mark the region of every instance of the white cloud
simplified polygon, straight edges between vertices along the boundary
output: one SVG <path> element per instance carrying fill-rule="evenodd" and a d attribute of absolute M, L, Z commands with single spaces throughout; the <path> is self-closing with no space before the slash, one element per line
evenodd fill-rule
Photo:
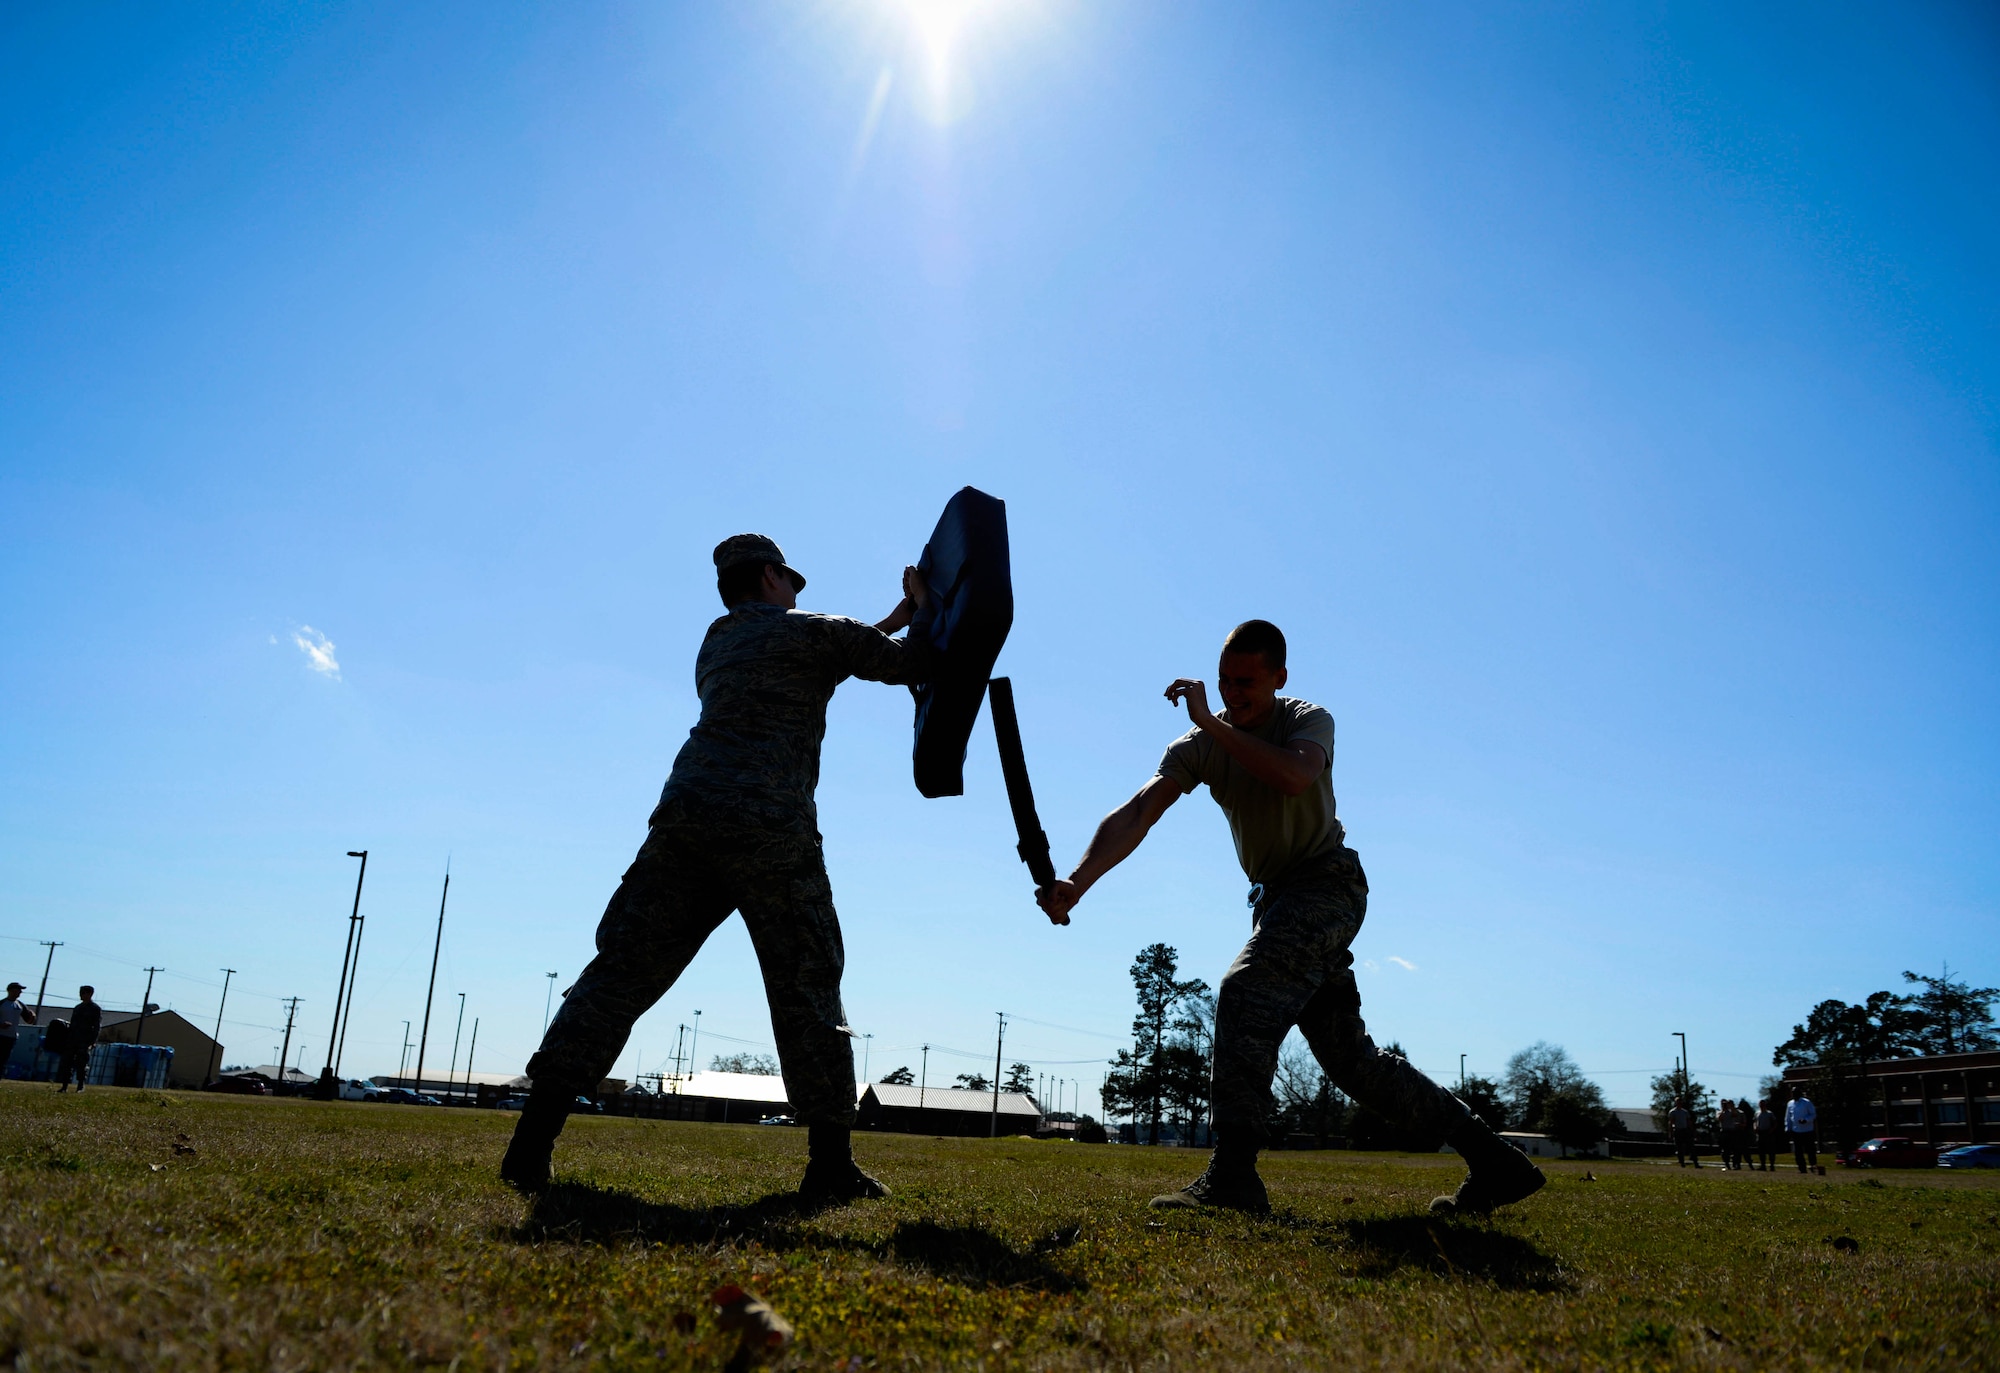
<path fill-rule="evenodd" d="M 1388 956 L 1387 961 L 1409 971 L 1417 971 L 1417 965 L 1399 956 Z"/>
<path fill-rule="evenodd" d="M 1362 964 L 1363 968 L 1371 972 L 1379 970 L 1378 965 L 1373 959 L 1363 959 Z"/>
<path fill-rule="evenodd" d="M 314 671 L 338 679 L 340 675 L 340 667 L 335 654 L 335 645 L 323 634 L 308 625 L 302 625 L 293 635 L 293 641 L 306 656 L 309 667 Z"/>

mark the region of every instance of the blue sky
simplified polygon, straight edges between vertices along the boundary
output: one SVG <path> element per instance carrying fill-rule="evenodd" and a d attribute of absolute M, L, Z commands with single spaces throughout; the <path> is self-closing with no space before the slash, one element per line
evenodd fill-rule
<path fill-rule="evenodd" d="M 1856 997 L 1943 962 L 2000 983 L 2000 708 L 1999 27 L 1983 7 L 1238 7 L 857 1 L 793 6 L 11 8 L 0 29 L 0 954 L 33 986 L 45 939 L 62 939 L 53 980 L 131 1007 L 157 963 L 155 1000 L 212 1020 L 222 966 L 238 968 L 223 1035 L 231 1060 L 268 1061 L 293 994 L 310 1069 L 322 1062 L 358 847 L 372 851 L 350 1071 L 392 1071 L 422 1001 L 440 878 L 454 872 L 439 1003 L 480 1017 L 479 1068 L 518 1069 L 538 1037 L 550 969 L 568 985 L 695 710 L 690 668 L 715 603 L 707 550 L 728 532 L 768 531 L 811 578 L 806 607 L 876 618 L 952 490 L 971 482 L 1009 501 L 1019 613 L 1007 651 L 1044 818 L 1063 866 L 1184 725 L 1158 694 L 1175 675 L 1208 674 L 1228 626 L 1261 615 L 1290 634 L 1294 691 L 1337 716 L 1336 794 L 1374 890 L 1357 953 L 1370 1028 L 1440 1076 L 1487 1071 L 1538 1038 L 1565 1044 L 1617 1103 L 1639 1102 L 1686 1030 L 1697 1076 L 1744 1092 L 1815 1000 Z M 922 801 L 909 783 L 907 693 L 855 682 L 834 699 L 819 802 L 850 959 L 845 993 L 876 1077 L 933 1043 L 932 1080 L 990 1065 L 994 1011 L 1017 1015 L 1006 1054 L 1092 1087 L 1130 1020 L 1129 959 L 1157 939 L 1215 982 L 1248 921 L 1222 817 L 1196 795 L 1058 931 L 1033 911 L 983 726 L 961 800 Z M 657 1069 L 698 1007 L 706 1057 L 770 1040 L 749 940 L 732 921 L 639 1029 L 619 1068 Z"/>

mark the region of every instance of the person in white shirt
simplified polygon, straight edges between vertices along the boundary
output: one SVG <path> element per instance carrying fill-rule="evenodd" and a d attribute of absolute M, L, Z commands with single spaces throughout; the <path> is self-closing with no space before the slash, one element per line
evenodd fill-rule
<path fill-rule="evenodd" d="M 1816 1125 L 1816 1109 L 1810 1099 L 1806 1097 L 1802 1086 L 1794 1086 L 1784 1114 L 1785 1129 L 1789 1137 L 1798 1171 L 1804 1173 L 1817 1170 Z"/>
<path fill-rule="evenodd" d="M 19 1026 L 24 1023 L 32 1025 L 36 1023 L 36 1013 L 20 1001 L 20 994 L 24 989 L 24 984 L 10 981 L 7 985 L 7 997 L 0 1001 L 0 1075 L 3 1075 L 16 1047 Z"/>

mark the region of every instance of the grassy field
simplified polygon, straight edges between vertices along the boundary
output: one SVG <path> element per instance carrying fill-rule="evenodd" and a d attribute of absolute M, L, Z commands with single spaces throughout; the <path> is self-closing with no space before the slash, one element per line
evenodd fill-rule
<path fill-rule="evenodd" d="M 493 1178 L 512 1118 L 498 1114 L 107 1090 L 57 1097 L 48 1086 L 0 1082 L 0 1368 L 720 1368 L 735 1344 L 713 1321 L 706 1294 L 730 1280 L 765 1296 L 799 1331 L 780 1368 L 1111 1367 L 2000 1368 L 2000 1177 L 1925 1173 L 1875 1177 L 1689 1173 L 1652 1164 L 1555 1164 L 1543 1193 L 1487 1224 L 1430 1222 L 1423 1207 L 1459 1175 L 1451 1157 L 1321 1153 L 1268 1157 L 1274 1218 L 1147 1212 L 1145 1198 L 1193 1175 L 1201 1156 L 1175 1150 L 857 1136 L 858 1156 L 896 1190 L 893 1199 L 805 1216 L 783 1197 L 803 1167 L 803 1131 L 594 1118 L 574 1120 L 557 1153 L 558 1187 L 531 1206 Z"/>

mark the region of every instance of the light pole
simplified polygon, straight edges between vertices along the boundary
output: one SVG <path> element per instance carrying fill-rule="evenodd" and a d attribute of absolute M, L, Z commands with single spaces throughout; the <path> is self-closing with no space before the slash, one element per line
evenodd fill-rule
<path fill-rule="evenodd" d="M 543 1034 L 545 1038 L 551 1013 L 554 983 L 558 976 L 558 972 L 552 971 L 545 975 L 548 980 L 548 987 L 545 999 L 545 1014 Z"/>
<path fill-rule="evenodd" d="M 45 961 L 45 970 L 41 982 L 36 1005 L 36 1019 L 39 1024 L 52 963 L 54 948 L 62 946 L 63 941 L 39 941 L 48 948 L 49 952 Z"/>
<path fill-rule="evenodd" d="M 219 1003 L 215 1035 L 212 1040 L 211 1057 L 207 1073 L 204 1079 L 204 1085 L 215 1077 L 216 1060 L 220 1050 L 219 1036 L 221 1031 L 223 1015 L 229 983 L 236 969 L 224 967 L 225 979 Z M 282 1065 L 280 1076 L 282 1081 Z"/>
<path fill-rule="evenodd" d="M 422 1075 L 427 1045 L 428 1031 L 432 1008 L 445 914 L 445 907 L 449 886 L 449 858 L 441 898 L 432 968 L 427 989 L 426 1004 L 418 1046 L 416 1080 L 416 1090 L 422 1092 Z"/>
<path fill-rule="evenodd" d="M 133 1042 L 139 1044 L 144 1042 L 144 1032 L 147 1018 L 151 1010 L 150 993 L 154 975 L 163 968 L 149 966 L 144 970 L 148 972 L 148 978 Z"/>
<path fill-rule="evenodd" d="M 287 1023 L 278 1063 L 280 1085 L 288 1082 L 287 1066 L 286 1061 L 289 1056 L 289 1047 L 299 998 L 293 997 L 288 999 Z"/>
<path fill-rule="evenodd" d="M 323 1099 L 331 1099 L 338 1094 L 334 1084 L 335 1070 L 334 1056 L 336 1052 L 343 1014 L 350 959 L 353 952 L 359 915 L 358 909 L 365 875 L 367 851 L 348 851 L 348 856 L 361 859 L 339 981 L 334 1002 L 334 1021 L 329 1037 L 329 1054 L 321 1075 L 318 1095 Z"/>
<path fill-rule="evenodd" d="M 869 1078 L 870 1055 L 872 1050 L 872 1033 L 864 1033 L 864 1064 L 863 1081 L 867 1082 Z"/>
<path fill-rule="evenodd" d="M 448 1080 L 453 1087 L 449 1094 L 455 1096 L 456 1070 L 456 1061 L 460 1043 L 460 1037 L 463 1027 L 463 1012 L 465 1008 L 466 993 L 457 993 L 460 1001 L 455 1029 L 450 1073 Z"/>
<path fill-rule="evenodd" d="M 1467 1053 L 1460 1053 L 1461 1063 L 1460 1079 L 1461 1095 L 1464 1091 L 1466 1086 L 1466 1067 Z"/>
<path fill-rule="evenodd" d="M 920 1095 L 919 1106 L 920 1112 L 924 1107 L 925 1098 L 927 1087 L 927 1065 L 929 1045 L 927 1043 L 922 1045 L 922 1067 L 920 1073 Z"/>
<path fill-rule="evenodd" d="M 1003 1012 L 996 1012 L 998 1026 L 996 1036 L 996 1065 L 992 1088 L 992 1100 L 990 1126 L 990 1137 L 997 1138 L 997 1119 L 1000 1090 L 1001 1064 L 1003 1055 L 1005 1016 Z"/>
<path fill-rule="evenodd" d="M 691 1077 L 698 1068 L 698 1061 L 696 1051 L 698 1044 L 699 1022 L 702 1014 L 701 1010 L 697 1009 L 693 1012 L 694 1020 L 688 1055 L 688 1076 Z"/>
<path fill-rule="evenodd" d="M 1686 1098 L 1690 1089 L 1690 1080 L 1686 1036 L 1684 1032 L 1672 1032 L 1681 1042 L 1680 1063 L 1681 1089 L 1681 1095 Z M 1693 1104 L 1689 1103 L 1689 1109 L 1693 1110 Z"/>
<path fill-rule="evenodd" d="M 347 982 L 346 1001 L 341 1014 L 339 1041 L 334 1050 L 334 1074 L 338 1077 L 344 1057 L 344 1044 L 351 1022 L 352 1002 L 358 983 L 358 963 L 365 932 L 366 916 L 360 915 L 355 930 L 352 966 Z"/>

